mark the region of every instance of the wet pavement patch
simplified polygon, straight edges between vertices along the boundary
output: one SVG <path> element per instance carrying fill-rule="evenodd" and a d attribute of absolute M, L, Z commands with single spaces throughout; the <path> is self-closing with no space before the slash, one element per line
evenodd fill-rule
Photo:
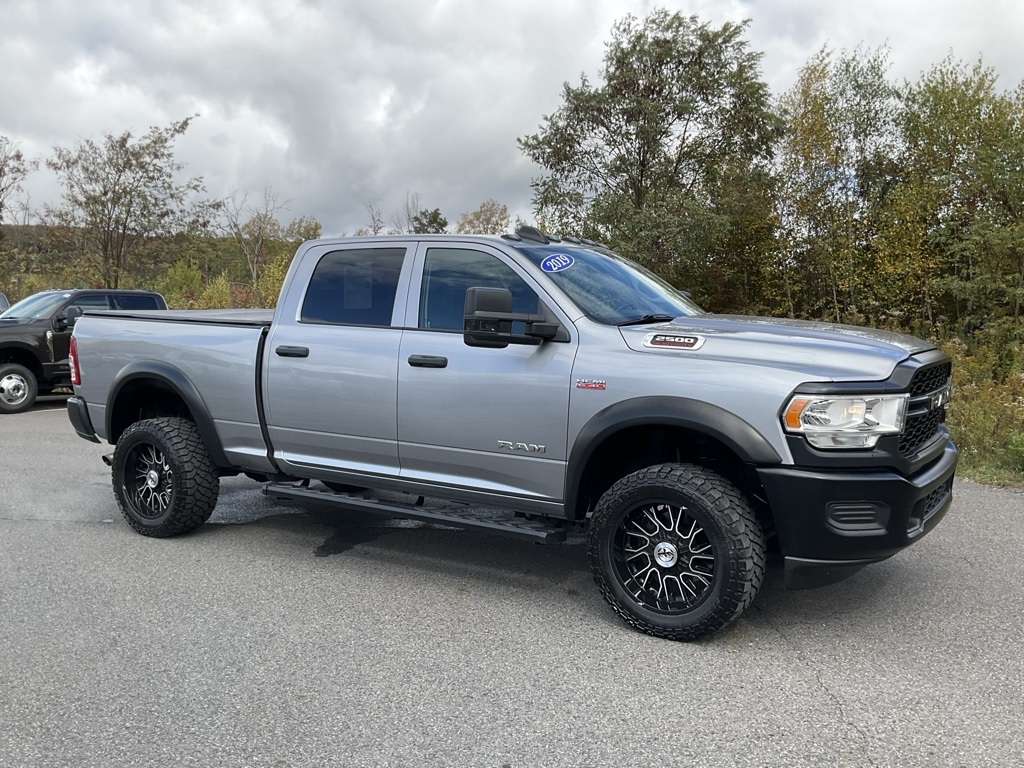
<path fill-rule="evenodd" d="M 313 551 L 316 557 L 327 557 L 331 555 L 340 554 L 352 549 L 357 545 L 375 540 L 388 530 L 380 521 L 361 521 L 349 519 L 334 529 L 334 533 Z"/>

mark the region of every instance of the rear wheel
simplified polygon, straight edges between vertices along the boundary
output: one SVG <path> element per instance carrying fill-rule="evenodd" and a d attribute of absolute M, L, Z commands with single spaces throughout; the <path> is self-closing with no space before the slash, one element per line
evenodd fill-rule
<path fill-rule="evenodd" d="M 112 479 L 115 495 L 124 518 L 133 529 L 144 535 L 155 537 L 168 537 L 191 531 L 205 523 L 212 513 L 218 498 L 219 482 L 214 465 L 207 452 L 195 424 L 183 418 L 169 417 L 135 422 L 119 437 L 112 462 Z"/>
<path fill-rule="evenodd" d="M 0 413 L 14 414 L 29 410 L 35 402 L 38 392 L 38 384 L 35 376 L 30 370 L 18 364 L 12 363 L 0 365 Z"/>
<path fill-rule="evenodd" d="M 730 482 L 716 473 L 695 465 L 663 464 L 645 468 L 618 481 L 601 497 L 590 524 L 588 553 L 595 581 L 614 610 L 632 626 L 648 634 L 675 640 L 692 640 L 707 636 L 731 623 L 752 603 L 764 575 L 765 547 L 763 532 L 746 499 Z"/>

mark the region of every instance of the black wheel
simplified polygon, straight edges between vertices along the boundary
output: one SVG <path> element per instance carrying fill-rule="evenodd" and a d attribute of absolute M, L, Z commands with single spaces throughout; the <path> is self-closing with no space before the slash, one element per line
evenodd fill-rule
<path fill-rule="evenodd" d="M 694 640 L 711 634 L 734 621 L 752 602 L 762 582 L 765 564 L 765 544 L 762 530 L 747 500 L 730 482 L 716 473 L 695 465 L 663 464 L 642 469 L 616 482 L 599 500 L 588 531 L 588 554 L 595 581 L 614 610 L 630 625 L 649 634 L 673 640 Z"/>
<path fill-rule="evenodd" d="M 209 518 L 216 504 L 219 491 L 218 477 L 195 424 L 183 418 L 167 417 L 136 422 L 123 432 L 116 445 L 112 466 L 112 477 L 114 492 L 123 516 L 131 527 L 141 534 L 154 537 L 169 537 L 196 529 Z"/>
<path fill-rule="evenodd" d="M 14 363 L 0 364 L 0 413 L 14 414 L 29 410 L 35 402 L 38 392 L 38 384 L 36 378 L 32 372 L 23 366 Z"/>

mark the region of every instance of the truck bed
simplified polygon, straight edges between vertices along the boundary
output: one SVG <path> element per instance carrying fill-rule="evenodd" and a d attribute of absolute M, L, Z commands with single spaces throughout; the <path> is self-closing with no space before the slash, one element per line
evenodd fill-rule
<path fill-rule="evenodd" d="M 212 309 L 210 310 L 165 310 L 161 311 L 151 310 L 119 311 L 86 311 L 85 315 L 94 315 L 161 322 L 178 322 L 251 327 L 270 327 L 274 313 L 274 309 Z"/>

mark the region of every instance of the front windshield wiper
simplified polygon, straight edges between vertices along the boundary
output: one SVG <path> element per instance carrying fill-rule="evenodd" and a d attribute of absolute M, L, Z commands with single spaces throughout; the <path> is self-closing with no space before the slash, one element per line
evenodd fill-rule
<path fill-rule="evenodd" d="M 647 314 L 640 318 L 617 323 L 616 326 L 618 327 L 647 324 L 657 322 L 662 322 L 674 320 L 674 315 L 662 314 L 658 314 Z"/>

